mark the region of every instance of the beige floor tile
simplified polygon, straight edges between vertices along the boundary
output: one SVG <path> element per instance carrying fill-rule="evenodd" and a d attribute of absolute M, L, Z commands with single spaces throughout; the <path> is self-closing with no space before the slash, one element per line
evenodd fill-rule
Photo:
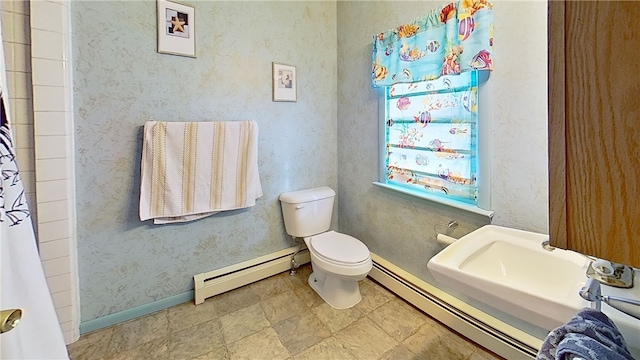
<path fill-rule="evenodd" d="M 224 338 L 219 318 L 176 332 L 169 334 L 169 354 L 171 359 L 187 359 L 205 354 L 224 346 Z"/>
<path fill-rule="evenodd" d="M 439 339 L 441 332 L 439 329 L 435 328 L 429 324 L 425 324 L 419 328 L 417 332 L 412 335 L 402 342 L 402 346 L 403 345 L 412 352 L 416 354 L 422 353 L 424 349 L 432 346 L 432 344 L 437 343 Z"/>
<path fill-rule="evenodd" d="M 398 343 L 390 337 L 371 320 L 365 317 L 355 322 L 346 328 L 335 334 L 336 339 L 354 355 L 357 359 L 366 360 L 379 358 L 385 353 L 395 347 Z"/>
<path fill-rule="evenodd" d="M 282 293 L 292 289 L 291 283 L 282 276 L 284 274 L 278 274 L 262 280 L 249 285 L 254 292 L 262 299 L 266 299 Z M 286 276 L 289 276 L 287 272 Z"/>
<path fill-rule="evenodd" d="M 113 333 L 114 327 L 110 327 L 105 329 L 100 330 L 86 334 L 80 337 L 78 341 L 67 346 L 69 355 L 72 360 L 95 360 L 102 359 L 106 352 L 108 345 Z"/>
<path fill-rule="evenodd" d="M 329 306 L 309 287 L 307 280 L 311 272 L 311 264 L 300 266 L 297 274 L 291 277 L 287 271 L 257 283 L 216 296 L 197 306 L 187 303 L 147 316 L 84 335 L 75 343 L 68 346 L 71 360 L 154 359 L 219 359 L 223 360 L 242 359 L 332 360 L 351 359 L 435 359 L 495 360 L 501 358 L 468 341 L 435 320 L 404 302 L 379 284 L 368 278 L 360 282 L 362 301 L 350 309 L 338 310 Z M 399 345 L 397 339 L 405 339 Z"/>
<path fill-rule="evenodd" d="M 260 305 L 256 303 L 256 304 L 247 307 L 226 315 L 220 318 L 221 323 L 224 336 L 225 343 L 228 344 L 232 343 L 240 339 L 258 332 L 267 327 L 271 326 L 271 324 L 267 319 Z"/>
<path fill-rule="evenodd" d="M 293 356 L 294 355 L 316 344 L 331 335 L 330 331 L 324 326 L 316 316 L 309 312 L 305 314 L 292 317 L 278 323 L 273 327 L 278 334 L 283 344 Z"/>
<path fill-rule="evenodd" d="M 396 297 L 395 295 L 372 280 L 367 278 L 359 282 L 362 299 L 355 307 L 365 314 L 369 313 L 375 309 L 385 304 L 392 299 Z"/>
<path fill-rule="evenodd" d="M 150 341 L 168 336 L 168 326 L 167 309 L 159 312 L 136 319 L 120 324 L 114 326 L 112 337 L 106 352 L 107 356 L 120 352 L 135 348 Z"/>
<path fill-rule="evenodd" d="M 312 271 L 312 266 L 310 262 L 306 264 L 302 265 L 296 270 L 296 275 L 292 276 L 290 275 L 284 279 L 289 283 L 292 288 L 308 286 L 308 279 Z"/>
<path fill-rule="evenodd" d="M 419 353 L 417 357 L 420 359 L 436 359 L 459 360 L 466 360 L 472 355 L 464 349 L 460 349 L 452 346 L 448 343 L 438 338 L 433 342 L 426 344 L 422 346 Z"/>
<path fill-rule="evenodd" d="M 225 346 L 218 348 L 207 353 L 193 358 L 193 360 L 228 360 L 230 359 L 230 355 L 228 350 L 226 346 Z"/>
<path fill-rule="evenodd" d="M 400 299 L 396 298 L 372 311 L 368 316 L 372 320 L 397 341 L 402 341 L 418 330 L 425 322 L 425 315 L 420 311 Z"/>
<path fill-rule="evenodd" d="M 469 359 L 470 360 L 503 360 L 503 358 L 482 348 L 477 347 Z"/>
<path fill-rule="evenodd" d="M 364 316 L 361 311 L 354 307 L 347 309 L 341 309 L 343 310 L 336 309 L 323 302 L 323 303 L 313 309 L 313 311 L 318 318 L 323 322 L 332 333 L 335 333 L 343 329 Z"/>
<path fill-rule="evenodd" d="M 408 348 L 412 352 L 419 355 L 421 358 L 434 359 L 449 359 L 453 360 L 462 359 L 468 359 L 476 349 L 475 344 L 466 340 L 453 332 L 434 327 L 429 324 L 425 324 L 414 334 L 405 340 L 402 344 Z"/>
<path fill-rule="evenodd" d="M 320 342 L 308 349 L 294 356 L 294 360 L 346 360 L 355 359 L 355 356 L 334 337 L 329 337 Z"/>
<path fill-rule="evenodd" d="M 250 286 L 244 286 L 239 288 L 216 296 L 206 301 L 212 300 L 219 316 L 225 315 L 254 304 L 260 301 L 260 297 L 256 294 Z"/>
<path fill-rule="evenodd" d="M 168 338 L 165 337 L 150 341 L 135 348 L 114 354 L 109 356 L 109 360 L 132 360 L 143 359 L 156 360 L 167 359 L 169 358 L 168 345 Z"/>
<path fill-rule="evenodd" d="M 290 290 L 283 293 L 261 301 L 260 304 L 268 320 L 273 324 L 275 324 L 283 320 L 293 316 L 302 314 L 308 311 L 308 309 L 302 301 L 295 294 L 292 290 Z"/>
<path fill-rule="evenodd" d="M 384 354 L 379 360 L 399 360 L 420 359 L 417 355 L 408 350 L 404 345 L 399 345 Z M 446 359 L 441 359 L 444 360 Z"/>
<path fill-rule="evenodd" d="M 324 301 L 311 287 L 307 285 L 308 286 L 300 286 L 293 289 L 294 293 L 300 298 L 307 307 L 312 308 L 324 303 Z"/>
<path fill-rule="evenodd" d="M 207 299 L 203 304 L 196 305 L 191 301 L 169 308 L 168 311 L 169 331 L 174 332 L 211 320 L 219 316 L 215 307 L 213 299 Z"/>
<path fill-rule="evenodd" d="M 437 320 L 426 314 L 425 315 L 425 324 L 427 324 L 435 328 L 438 332 L 443 333 L 447 333 L 451 331 L 449 328 Z"/>
<path fill-rule="evenodd" d="M 477 347 L 474 343 L 461 336 L 454 332 L 450 332 L 446 335 L 441 335 L 440 340 L 445 344 L 448 349 L 454 349 L 456 353 L 460 353 L 463 359 L 466 359 L 472 356 L 472 354 L 476 351 Z"/>
<path fill-rule="evenodd" d="M 280 340 L 276 332 L 273 328 L 267 328 L 257 333 L 244 338 L 234 343 L 227 346 L 228 347 L 231 360 L 244 360 L 267 359 L 272 360 L 287 359 L 291 356 Z"/>

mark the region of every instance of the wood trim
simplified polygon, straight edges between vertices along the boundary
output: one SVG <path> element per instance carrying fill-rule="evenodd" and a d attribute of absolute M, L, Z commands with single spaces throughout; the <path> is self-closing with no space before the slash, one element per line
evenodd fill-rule
<path fill-rule="evenodd" d="M 552 245 L 623 264 L 640 267 L 640 204 L 637 197 L 640 192 L 640 158 L 637 154 L 640 131 L 637 126 L 640 113 L 636 95 L 640 92 L 640 77 L 635 70 L 637 61 L 633 54 L 640 54 L 640 32 L 633 26 L 640 16 L 640 8 L 634 2 L 582 1 L 550 1 L 548 5 L 549 97 L 549 166 L 550 240 Z"/>
<path fill-rule="evenodd" d="M 569 247 L 582 253 L 636 267 L 640 266 L 640 203 L 637 198 L 640 191 L 640 158 L 638 154 L 638 119 L 640 115 L 637 99 L 640 92 L 640 78 L 637 73 L 637 59 L 632 54 L 640 54 L 640 33 L 635 26 L 640 13 L 637 3 L 631 2 L 586 1 L 582 2 L 567 2 L 565 9 L 565 67 L 566 71 L 565 114 L 567 163 L 567 222 Z"/>
<path fill-rule="evenodd" d="M 565 10 L 565 1 L 549 1 L 548 6 L 548 98 L 549 168 L 549 220 L 550 242 L 553 246 L 564 248 L 568 246 L 566 225 L 567 221 L 567 195 L 565 109 L 565 36 L 564 32 Z"/>

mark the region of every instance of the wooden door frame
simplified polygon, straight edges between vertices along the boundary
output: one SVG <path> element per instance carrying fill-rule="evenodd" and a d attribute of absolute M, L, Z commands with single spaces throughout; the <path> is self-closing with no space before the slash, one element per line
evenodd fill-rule
<path fill-rule="evenodd" d="M 564 248 L 568 247 L 567 225 L 567 188 L 566 155 L 565 101 L 565 35 L 564 31 L 565 15 L 565 1 L 548 1 L 548 114 L 549 182 L 549 229 L 550 241 L 553 246 Z"/>

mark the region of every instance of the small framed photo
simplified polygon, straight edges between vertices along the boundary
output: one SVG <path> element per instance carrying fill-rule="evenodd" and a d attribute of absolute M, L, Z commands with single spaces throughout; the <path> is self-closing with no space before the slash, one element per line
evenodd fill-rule
<path fill-rule="evenodd" d="M 289 65 L 277 63 L 273 62 L 273 101 L 292 102 L 297 102 L 297 80 L 296 67 Z"/>
<path fill-rule="evenodd" d="M 192 57 L 196 58 L 195 45 L 195 19 L 194 8 L 186 5 L 164 0 L 157 0 L 158 38 L 158 52 L 168 54 Z"/>

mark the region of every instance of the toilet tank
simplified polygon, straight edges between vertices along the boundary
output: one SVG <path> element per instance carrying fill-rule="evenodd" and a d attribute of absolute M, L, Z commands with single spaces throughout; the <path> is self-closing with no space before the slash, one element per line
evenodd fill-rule
<path fill-rule="evenodd" d="M 281 202 L 285 226 L 287 233 L 292 236 L 299 237 L 306 237 L 328 231 L 330 228 L 335 195 L 335 191 L 328 187 L 318 187 L 309 189 L 291 192 L 283 193 L 279 198 Z"/>

